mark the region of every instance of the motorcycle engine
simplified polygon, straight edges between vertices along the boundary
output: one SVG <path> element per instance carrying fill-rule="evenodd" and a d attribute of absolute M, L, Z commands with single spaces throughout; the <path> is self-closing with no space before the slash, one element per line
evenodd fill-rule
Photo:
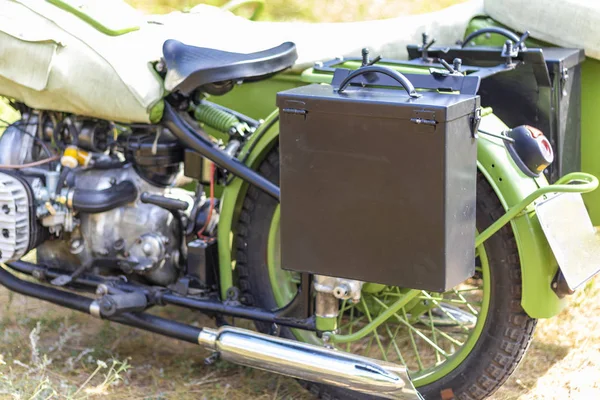
<path fill-rule="evenodd" d="M 38 264 L 70 271 L 87 270 L 104 275 L 124 274 L 147 283 L 165 286 L 174 283 L 181 274 L 185 252 L 185 223 L 198 204 L 193 193 L 173 186 L 183 159 L 183 148 L 166 132 L 131 132 L 122 140 L 115 140 L 112 126 L 103 122 L 85 121 L 74 125 L 77 132 L 77 146 L 65 147 L 61 160 L 37 164 L 35 160 L 48 159 L 47 148 L 39 136 L 40 130 L 55 143 L 59 140 L 55 125 L 38 120 L 39 116 L 24 115 L 22 120 L 8 127 L 0 139 L 0 262 L 17 260 L 36 247 Z M 176 199 L 180 204 L 187 205 L 186 209 L 171 210 L 143 200 L 152 196 L 160 198 Z M 114 148 L 108 149 L 108 138 L 114 138 Z"/>

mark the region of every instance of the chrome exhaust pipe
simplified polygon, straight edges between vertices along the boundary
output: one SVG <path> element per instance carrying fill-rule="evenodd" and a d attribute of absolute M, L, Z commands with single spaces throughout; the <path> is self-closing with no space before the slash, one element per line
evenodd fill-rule
<path fill-rule="evenodd" d="M 372 359 L 309 344 L 267 335 L 233 327 L 223 327 L 217 330 L 204 328 L 197 338 L 200 345 L 219 354 L 222 359 L 238 364 L 300 379 L 334 386 L 384 398 L 402 400 L 416 400 L 421 398 L 411 382 L 405 367 L 388 362 Z"/>

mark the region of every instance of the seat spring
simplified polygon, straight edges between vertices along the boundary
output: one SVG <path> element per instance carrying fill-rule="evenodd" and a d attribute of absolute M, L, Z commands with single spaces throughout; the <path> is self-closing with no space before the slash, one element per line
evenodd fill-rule
<path fill-rule="evenodd" d="M 194 116 L 196 120 L 224 133 L 230 134 L 235 132 L 236 130 L 241 124 L 238 118 L 229 113 L 206 104 L 198 104 L 194 111 Z"/>

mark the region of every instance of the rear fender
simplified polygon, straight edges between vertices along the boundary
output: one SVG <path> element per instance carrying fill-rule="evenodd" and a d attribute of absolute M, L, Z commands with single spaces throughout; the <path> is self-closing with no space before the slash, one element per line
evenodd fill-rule
<path fill-rule="evenodd" d="M 534 318 L 548 318 L 560 312 L 565 305 L 565 301 L 558 298 L 551 288 L 552 281 L 558 269 L 558 265 L 546 240 L 532 205 L 510 222 L 517 242 L 522 272 L 522 305 L 527 314 Z M 481 135 L 478 141 L 478 168 L 493 188 L 505 210 L 515 205 L 541 186 L 548 185 L 544 178 L 532 179 L 521 172 L 511 159 L 501 139 Z M 233 286 L 233 274 L 234 266 L 232 252 L 234 248 L 232 244 L 235 220 L 237 221 L 248 185 L 239 179 L 235 179 L 224 189 L 218 230 L 221 296 L 226 299 L 226 290 Z M 248 153 L 245 164 L 256 169 L 267 153 L 278 141 L 279 128 L 277 112 L 273 112 L 265 122 L 263 132 L 255 135 L 256 144 L 248 143 L 243 151 Z M 508 128 L 496 116 L 490 114 L 482 117 L 481 130 L 500 133 Z"/>
<path fill-rule="evenodd" d="M 517 243 L 522 273 L 522 307 L 531 318 L 549 318 L 559 313 L 566 306 L 566 300 L 559 298 L 553 291 L 551 287 L 552 282 L 558 270 L 558 265 L 551 250 L 535 213 L 533 203 L 522 213 L 510 222 Z M 495 192 L 505 210 L 516 205 L 535 190 L 548 184 L 544 177 L 532 179 L 521 172 L 508 153 L 502 140 L 481 134 L 478 144 L 478 169 L 486 178 Z M 503 122 L 494 115 L 490 114 L 483 118 L 479 129 L 485 131 L 499 133 L 507 129 Z M 542 196 L 538 201 L 543 200 L 546 196 Z"/>
<path fill-rule="evenodd" d="M 222 299 L 226 298 L 227 290 L 233 286 L 233 272 L 235 268 L 233 260 L 235 224 L 240 214 L 243 202 L 248 186 L 242 179 L 236 178 L 223 189 L 218 226 L 218 241 L 220 290 Z M 273 111 L 259 129 L 247 143 L 242 150 L 239 157 L 248 166 L 256 170 L 260 163 L 277 142 L 279 133 L 279 122 L 278 111 Z"/>

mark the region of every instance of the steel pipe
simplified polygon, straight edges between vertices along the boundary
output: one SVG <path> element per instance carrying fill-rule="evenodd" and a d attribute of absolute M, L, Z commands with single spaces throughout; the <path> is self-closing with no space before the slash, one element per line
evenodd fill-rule
<path fill-rule="evenodd" d="M 334 386 L 388 399 L 416 399 L 420 398 L 409 377 L 405 367 L 384 361 L 376 360 L 326 348 L 282 338 L 270 336 L 233 327 L 223 327 L 217 330 L 204 328 L 198 338 L 199 344 L 218 353 L 222 359 L 238 364 L 310 381 Z"/>

